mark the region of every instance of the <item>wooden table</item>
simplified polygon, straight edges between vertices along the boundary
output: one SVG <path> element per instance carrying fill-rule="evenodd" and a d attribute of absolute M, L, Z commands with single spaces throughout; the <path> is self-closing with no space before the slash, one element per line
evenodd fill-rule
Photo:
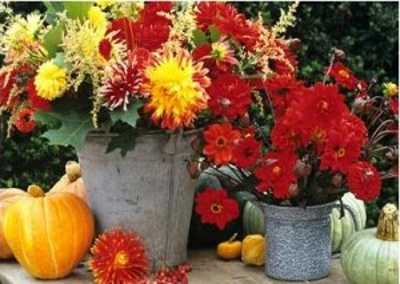
<path fill-rule="evenodd" d="M 190 275 L 190 284 L 257 284 L 310 283 L 308 282 L 284 282 L 270 279 L 264 276 L 263 267 L 254 267 L 248 266 L 239 261 L 235 261 L 225 262 L 217 259 L 214 250 L 190 250 L 189 256 L 193 269 Z M 20 266 L 14 262 L 0 262 L 0 284 L 87 284 L 92 283 L 90 276 L 82 267 L 77 269 L 69 278 L 56 281 L 38 281 L 34 280 L 22 270 Z M 314 284 L 342 284 L 346 283 L 338 259 L 333 259 L 331 272 L 328 278 L 311 282 Z"/>

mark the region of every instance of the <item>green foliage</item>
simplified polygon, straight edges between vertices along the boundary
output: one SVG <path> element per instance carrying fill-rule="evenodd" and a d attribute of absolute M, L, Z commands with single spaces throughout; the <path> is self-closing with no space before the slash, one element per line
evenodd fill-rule
<path fill-rule="evenodd" d="M 296 25 L 288 30 L 287 38 L 300 38 L 302 45 L 298 52 L 300 64 L 300 77 L 308 81 L 320 80 L 324 69 L 329 63 L 329 53 L 332 47 L 342 49 L 346 54 L 345 63 L 361 78 L 368 80 L 377 77 L 379 81 L 398 81 L 398 4 L 394 2 L 331 2 L 327 3 L 311 2 L 301 2 L 296 13 L 297 18 Z M 272 25 L 279 19 L 280 8 L 286 9 L 290 3 L 286 2 L 238 2 L 234 4 L 253 18 L 260 14 L 267 24 Z"/>
<path fill-rule="evenodd" d="M 45 129 L 38 129 L 34 136 L 27 135 L 15 134 L 12 139 L 2 140 L 0 147 L 0 188 L 7 187 L 15 187 L 25 189 L 32 183 L 37 184 L 47 190 L 64 174 L 64 170 L 65 163 L 69 160 L 76 160 L 77 158 L 72 148 L 70 147 L 50 146 L 45 138 L 38 137 Z"/>
<path fill-rule="evenodd" d="M 142 103 L 140 102 L 136 102 L 134 103 L 129 105 L 127 110 L 126 111 L 122 110 L 116 110 L 110 113 L 111 119 L 113 123 L 120 121 L 120 122 L 124 122 L 128 124 L 133 127 L 136 127 L 137 120 L 139 119 L 139 115 L 138 110 L 142 107 Z"/>
<path fill-rule="evenodd" d="M 58 126 L 44 132 L 41 136 L 48 139 L 50 145 L 71 145 L 77 150 L 81 149 L 83 145 L 87 134 L 93 127 L 91 121 L 90 114 L 86 112 L 82 112 L 75 110 L 72 108 L 61 109 L 58 111 L 54 107 L 52 112 L 36 112 L 35 116 L 35 120 L 46 125 L 51 124 L 55 124 Z"/>

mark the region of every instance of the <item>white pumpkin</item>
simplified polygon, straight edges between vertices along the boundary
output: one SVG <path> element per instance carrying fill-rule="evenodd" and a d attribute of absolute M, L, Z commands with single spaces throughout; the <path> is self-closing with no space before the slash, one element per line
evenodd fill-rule
<path fill-rule="evenodd" d="M 367 218 L 365 205 L 363 201 L 359 200 L 351 193 L 346 193 L 342 199 L 344 207 L 344 215 L 341 219 L 340 207 L 340 203 L 337 201 L 337 208 L 332 209 L 332 214 L 330 215 L 331 225 L 331 241 L 332 253 L 336 253 L 340 252 L 345 242 L 356 232 L 361 230 L 365 228 Z"/>
<path fill-rule="evenodd" d="M 399 257 L 400 249 L 399 234 L 398 230 L 399 224 L 398 214 L 396 206 L 392 204 L 388 204 L 382 209 L 378 223 L 378 227 L 357 232 L 343 245 L 341 256 L 341 262 L 344 273 L 349 282 L 353 284 L 395 284 L 399 283 Z"/>

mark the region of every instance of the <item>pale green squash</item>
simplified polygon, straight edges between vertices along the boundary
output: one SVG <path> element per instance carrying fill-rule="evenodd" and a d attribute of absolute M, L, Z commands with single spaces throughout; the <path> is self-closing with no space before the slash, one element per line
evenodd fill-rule
<path fill-rule="evenodd" d="M 264 213 L 262 208 L 256 202 L 252 201 L 247 201 L 244 207 L 243 212 L 242 222 L 243 224 L 243 229 L 244 235 L 251 235 L 256 234 L 265 235 L 265 226 Z"/>
<path fill-rule="evenodd" d="M 389 204 L 384 207 L 381 213 L 378 225 L 378 229 L 374 228 L 361 231 L 354 234 L 344 245 L 342 249 L 341 260 L 343 270 L 350 284 L 395 284 L 399 283 L 399 256 L 398 219 L 397 209 L 393 204 Z"/>
<path fill-rule="evenodd" d="M 340 203 L 336 202 L 338 207 L 333 209 L 330 216 L 331 224 L 331 236 L 332 252 L 336 253 L 340 252 L 342 247 L 347 240 L 356 232 L 365 228 L 366 224 L 366 209 L 363 201 L 356 199 L 352 193 L 346 193 L 342 198 L 344 206 L 344 212 L 345 214 L 342 218 L 340 215 Z"/>

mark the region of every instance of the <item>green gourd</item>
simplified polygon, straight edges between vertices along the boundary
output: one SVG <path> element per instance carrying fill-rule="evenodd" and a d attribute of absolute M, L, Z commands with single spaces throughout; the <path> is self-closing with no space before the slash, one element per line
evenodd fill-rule
<path fill-rule="evenodd" d="M 356 199 L 352 193 L 346 193 L 342 198 L 344 209 L 344 216 L 341 216 L 340 209 L 340 204 L 341 203 L 337 202 L 337 207 L 333 209 L 330 216 L 331 226 L 331 247 L 333 253 L 339 253 L 342 247 L 347 240 L 356 232 L 361 230 L 365 228 L 366 224 L 366 209 L 363 201 Z"/>
<path fill-rule="evenodd" d="M 244 235 L 249 235 L 256 234 L 265 235 L 265 226 L 264 213 L 261 207 L 257 202 L 251 201 L 247 201 L 245 204 L 243 211 L 243 215 L 242 219 L 243 225 L 243 231 Z"/>
<path fill-rule="evenodd" d="M 341 256 L 341 262 L 344 273 L 350 284 L 395 284 L 399 283 L 399 244 L 398 224 L 399 226 L 398 212 L 396 206 L 392 204 L 387 204 L 382 210 L 379 219 L 377 228 L 369 229 L 355 233 L 343 246 Z"/>

